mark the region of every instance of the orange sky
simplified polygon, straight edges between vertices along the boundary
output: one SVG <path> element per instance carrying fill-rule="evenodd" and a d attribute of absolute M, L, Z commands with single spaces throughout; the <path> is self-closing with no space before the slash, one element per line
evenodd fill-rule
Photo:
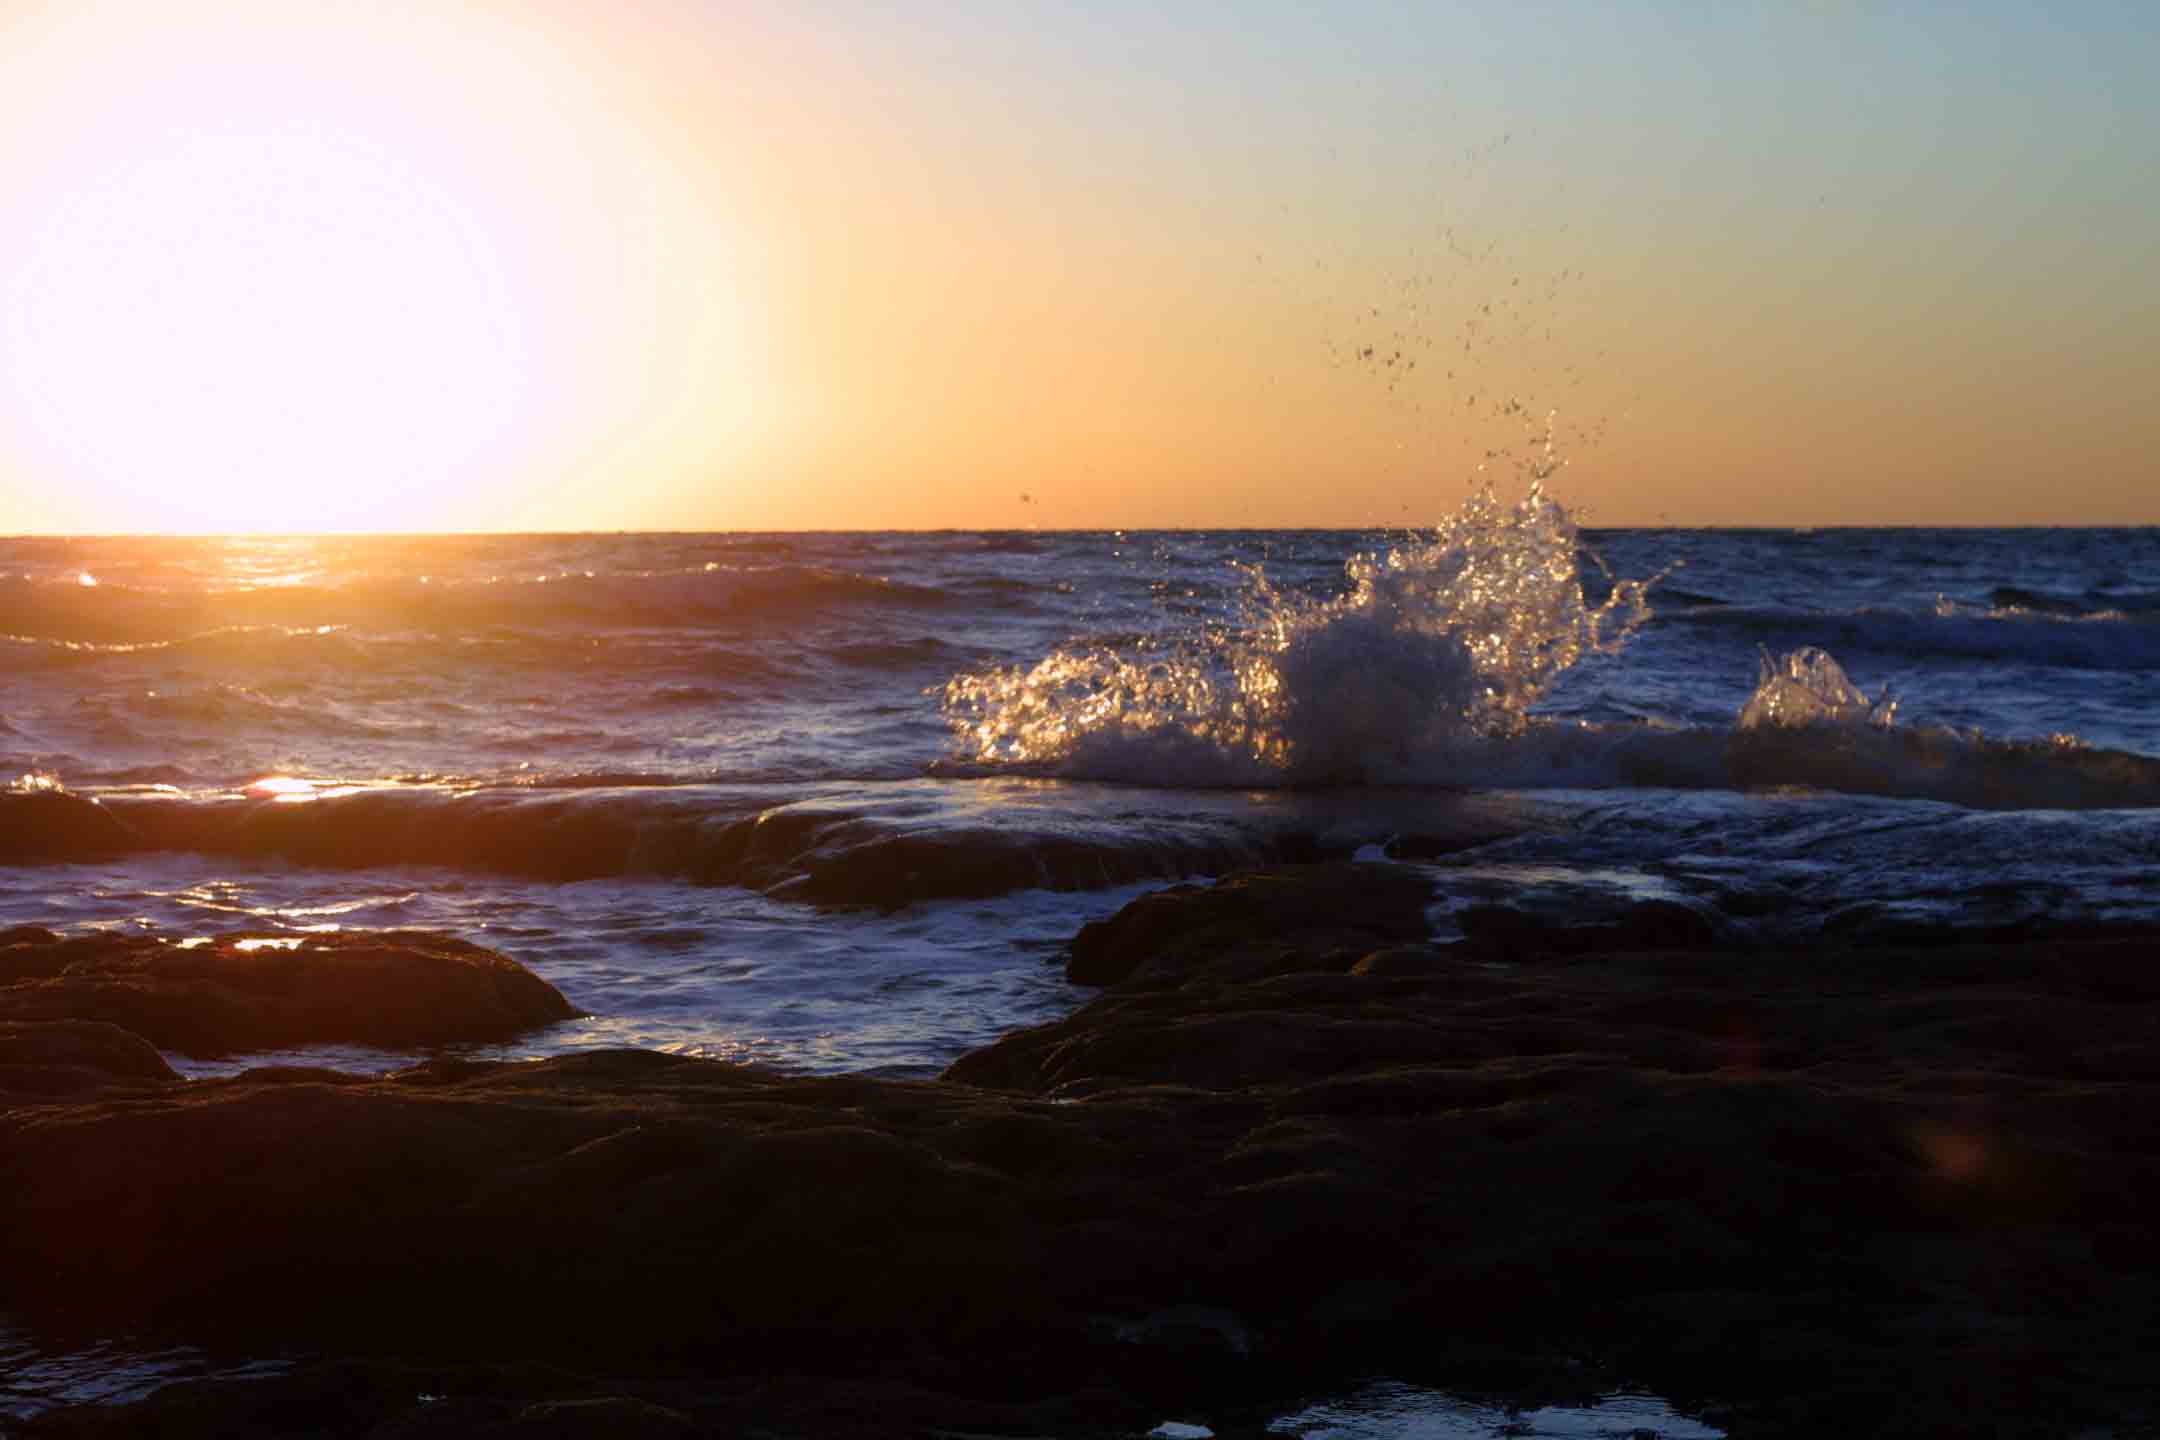
<path fill-rule="evenodd" d="M 2151 355 L 2160 352 L 2158 119 L 2138 80 L 2160 53 L 2139 7 L 2092 4 L 2071 24 L 1985 4 L 1927 20 L 1853 3 L 1559 9 L 1220 7 L 919 5 L 898 20 L 871 6 L 476 4 L 252 3 L 0 4 L 0 531 L 1419 524 L 1448 511 L 1476 476 L 1517 477 L 1550 418 L 1565 467 L 1554 487 L 1601 523 L 2160 523 Z"/>

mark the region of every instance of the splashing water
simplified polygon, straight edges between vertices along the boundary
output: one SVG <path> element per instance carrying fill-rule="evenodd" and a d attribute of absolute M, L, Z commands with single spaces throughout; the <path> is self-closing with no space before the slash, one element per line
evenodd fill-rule
<path fill-rule="evenodd" d="M 1279 591 L 1253 568 L 1242 625 L 1155 651 L 1059 650 L 1036 664 L 958 675 L 944 687 L 944 706 L 965 760 L 1090 778 L 1216 784 L 1352 782 L 1432 775 L 1434 762 L 1477 742 L 1520 734 L 1530 707 L 1585 654 L 1615 652 L 1651 614 L 1644 595 L 1652 580 L 1616 581 L 1601 604 L 1585 605 L 1575 524 L 1537 483 L 1511 507 L 1484 490 L 1422 540 L 1347 561 L 1348 593 L 1322 600 Z"/>
<path fill-rule="evenodd" d="M 1743 731 L 1802 728 L 1821 726 L 1890 728 L 1899 703 L 1890 696 L 1887 685 L 1879 698 L 1871 699 L 1849 679 L 1835 658 L 1818 647 L 1807 646 L 1776 659 L 1761 649 L 1758 686 L 1741 711 L 1737 727 Z"/>

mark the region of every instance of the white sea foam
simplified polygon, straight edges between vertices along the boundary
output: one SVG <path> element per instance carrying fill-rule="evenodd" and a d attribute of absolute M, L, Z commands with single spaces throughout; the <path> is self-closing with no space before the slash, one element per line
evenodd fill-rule
<path fill-rule="evenodd" d="M 1030 667 L 993 668 L 955 677 L 944 689 L 944 706 L 966 760 L 1091 778 L 1229 784 L 1446 778 L 1447 761 L 1488 741 L 1522 734 L 1530 707 L 1584 655 L 1616 651 L 1649 616 L 1645 580 L 1618 580 L 1595 606 L 1584 603 L 1576 527 L 1562 506 L 1535 485 L 1513 506 L 1484 491 L 1427 535 L 1380 554 L 1356 554 L 1346 565 L 1349 590 L 1329 600 L 1286 593 L 1253 568 L 1242 623 L 1161 648 L 1058 650 Z"/>

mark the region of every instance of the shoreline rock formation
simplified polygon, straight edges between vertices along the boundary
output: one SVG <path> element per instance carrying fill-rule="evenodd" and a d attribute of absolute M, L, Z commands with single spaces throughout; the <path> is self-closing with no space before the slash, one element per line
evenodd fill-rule
<path fill-rule="evenodd" d="M 1005 1036 L 930 1082 L 794 1077 L 628 1050 L 509 1065 L 447 1059 L 381 1078 L 288 1069 L 176 1084 L 104 1028 L 24 1041 L 39 1026 L 0 1026 L 0 1304 L 59 1334 L 129 1330 L 319 1358 L 282 1378 L 173 1389 L 140 1406 L 49 1412 L 27 1434 L 260 1433 L 314 1425 L 331 1434 L 934 1433 L 1122 1434 L 1170 1398 L 1227 1434 L 1258 1433 L 1271 1402 L 1372 1374 L 1508 1387 L 1538 1398 L 1639 1383 L 1716 1417 L 1736 1434 L 2058 1433 L 2160 1413 L 2144 1360 L 2160 1345 L 2160 935 L 1791 951 L 1738 951 L 1664 908 L 1583 932 L 1485 914 L 1450 947 L 1422 939 L 1423 879 L 1405 866 L 1333 864 L 1282 868 L 1147 896 L 1074 941 L 1074 972 L 1113 981 L 1064 1020 Z M 412 1399 L 420 1373 L 466 1387 L 450 1411 Z"/>
<path fill-rule="evenodd" d="M 424 931 L 307 933 L 233 932 L 200 944 L 140 934 L 96 934 L 64 938 L 38 926 L 0 930 L 0 1022 L 91 1021 L 111 1023 L 164 1050 L 201 1058 L 328 1043 L 412 1049 L 503 1040 L 580 1013 L 552 985 L 495 951 L 457 938 Z"/>

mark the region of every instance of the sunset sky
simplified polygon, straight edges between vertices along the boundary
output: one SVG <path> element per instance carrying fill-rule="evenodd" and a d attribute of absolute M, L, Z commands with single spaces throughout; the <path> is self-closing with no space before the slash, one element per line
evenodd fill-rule
<path fill-rule="evenodd" d="M 1484 473 L 1515 482 L 1551 416 L 1561 496 L 1604 524 L 2160 523 L 2160 22 L 2150 4 L 1738 0 L 1732 4 L 862 4 L 0 0 L 0 532 L 1368 525 L 1431 522 Z"/>

